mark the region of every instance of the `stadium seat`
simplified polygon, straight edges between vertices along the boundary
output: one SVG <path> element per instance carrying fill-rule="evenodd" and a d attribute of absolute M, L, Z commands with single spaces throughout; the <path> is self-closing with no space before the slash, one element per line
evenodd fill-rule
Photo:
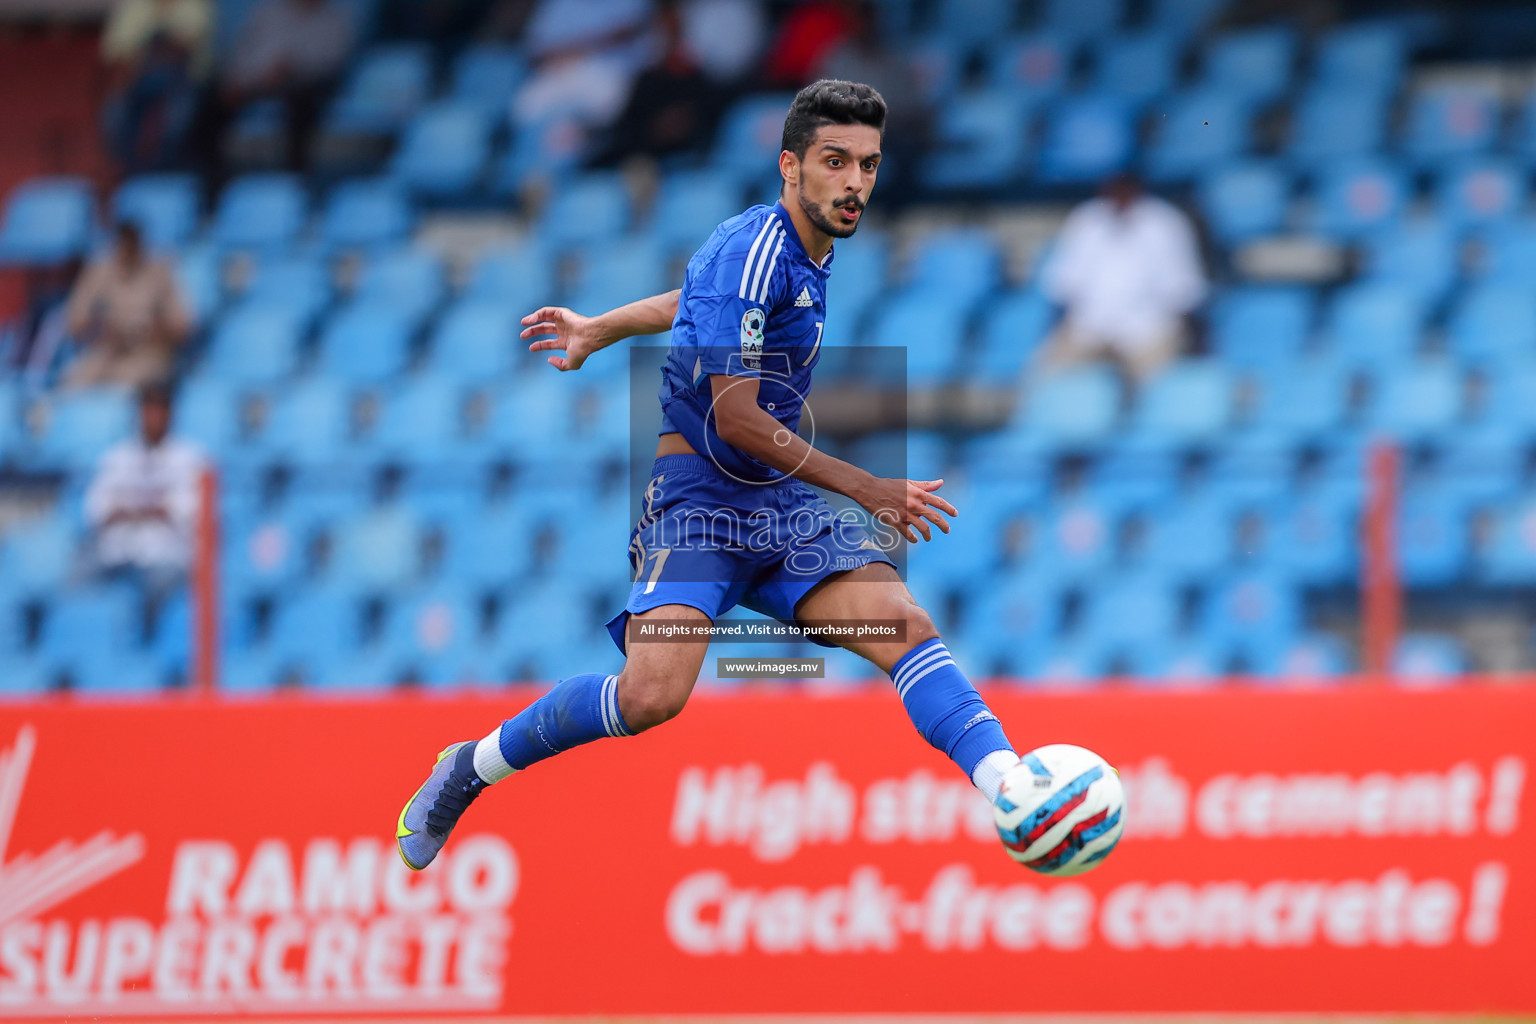
<path fill-rule="evenodd" d="M 1181 95 L 1158 107 L 1152 141 L 1145 154 L 1145 166 L 1150 177 L 1159 182 L 1185 181 L 1211 168 L 1246 153 L 1251 146 L 1249 101 L 1243 94 L 1220 87 L 1207 87 L 1202 90 Z"/>
<path fill-rule="evenodd" d="M 0 705 L 7 701 L 30 701 L 53 690 L 55 683 L 55 674 L 45 658 L 35 653 L 0 652 Z"/>
<path fill-rule="evenodd" d="M 1180 600 L 1169 580 L 1154 572 L 1143 571 L 1138 573 L 1122 574 L 1096 587 L 1088 594 L 1081 629 L 1082 636 L 1089 643 L 1122 654 L 1131 649 L 1166 641 L 1180 631 Z"/>
<path fill-rule="evenodd" d="M 1367 91 L 1385 95 L 1394 91 L 1402 76 L 1407 59 L 1407 49 L 1403 31 L 1389 22 L 1358 22 L 1342 24 L 1328 31 L 1317 44 L 1314 51 L 1313 76 L 1326 89 L 1342 91 Z"/>
<path fill-rule="evenodd" d="M 1064 445 L 1090 443 L 1104 439 L 1114 428 L 1119 416 L 1120 386 L 1114 374 L 1104 367 L 1091 366 L 1067 370 L 1031 381 L 1027 389 L 1021 417 L 1017 417 L 1018 428 L 1033 433 L 1048 442 Z"/>
<path fill-rule="evenodd" d="M 374 48 L 359 59 L 330 110 L 327 120 L 327 130 L 351 133 L 386 134 L 400 128 L 421 108 L 430 93 L 432 72 L 430 51 L 424 44 L 400 43 Z"/>
<path fill-rule="evenodd" d="M 420 247 L 402 247 L 390 251 L 377 253 L 365 262 L 352 296 L 353 304 L 389 308 L 415 324 L 437 306 L 446 291 L 445 273 L 442 261 L 435 251 Z"/>
<path fill-rule="evenodd" d="M 1331 351 L 1341 358 L 1377 367 L 1412 355 L 1421 344 L 1425 315 L 1421 298 L 1405 288 L 1388 284 L 1365 283 L 1346 287 L 1336 294 L 1326 317 L 1325 329 L 1329 337 Z"/>
<path fill-rule="evenodd" d="M 222 265 L 219 252 L 213 247 L 205 244 L 185 247 L 173 265 L 176 279 L 183 300 L 194 323 L 201 326 L 206 324 L 221 304 L 223 297 Z"/>
<path fill-rule="evenodd" d="M 1094 86 L 1097 91 L 1121 97 L 1131 102 L 1146 102 L 1164 94 L 1174 85 L 1180 49 L 1173 36 L 1161 31 L 1142 31 L 1134 34 L 1106 37 L 1097 47 Z"/>
<path fill-rule="evenodd" d="M 923 388 L 941 385 L 955 373 L 961 354 L 963 339 L 963 324 L 957 319 L 945 293 L 926 290 L 907 292 L 880 304 L 872 325 L 872 339 L 879 345 L 905 349 L 908 386 Z"/>
<path fill-rule="evenodd" d="M 777 180 L 776 159 L 781 149 L 783 122 L 793 100 L 793 94 L 775 93 L 748 97 L 738 101 L 724 116 L 716 133 L 711 166 L 744 185 L 764 183 L 770 180 L 767 168 L 772 169 L 772 180 Z"/>
<path fill-rule="evenodd" d="M 345 588 L 368 592 L 397 590 L 416 579 L 421 567 L 421 526 L 415 514 L 407 508 L 391 505 L 370 510 L 357 517 L 337 523 L 332 532 L 334 550 L 329 572 L 331 579 Z"/>
<path fill-rule="evenodd" d="M 1491 520 L 1489 537 L 1481 552 L 1480 577 L 1488 583 L 1507 586 L 1528 586 L 1536 582 L 1536 502 L 1527 497 L 1496 510 Z"/>
<path fill-rule="evenodd" d="M 1205 491 L 1224 500 L 1249 506 L 1267 505 L 1288 495 L 1295 482 L 1298 452 L 1284 432 L 1251 426 L 1231 432 L 1215 450 L 1205 469 Z"/>
<path fill-rule="evenodd" d="M 242 297 L 244 301 L 254 306 L 288 309 L 301 322 L 310 322 L 331 303 L 333 295 L 330 269 L 323 261 L 310 257 L 274 257 L 258 261 Z"/>
<path fill-rule="evenodd" d="M 141 175 L 124 182 L 114 195 L 112 213 L 115 222 L 130 222 L 138 226 L 145 242 L 151 249 L 171 252 L 186 243 L 197 229 L 200 212 L 197 180 L 190 175 L 172 174 Z"/>
<path fill-rule="evenodd" d="M 315 523 L 304 514 L 283 514 L 266 512 L 228 519 L 222 532 L 221 561 L 227 605 L 233 595 L 273 590 L 294 582 L 308 567 Z"/>
<path fill-rule="evenodd" d="M 45 466 L 78 470 L 91 469 L 109 446 L 130 436 L 135 422 L 134 402 L 131 395 L 120 389 L 99 388 L 90 390 L 62 394 L 48 401 L 44 418 L 46 424 L 36 443 L 35 456 Z"/>
<path fill-rule="evenodd" d="M 622 178 L 617 174 L 592 172 L 559 187 L 539 218 L 538 236 L 542 242 L 558 247 L 613 241 L 628 227 L 631 217 L 631 204 L 629 194 Z"/>
<path fill-rule="evenodd" d="M 68 581 L 73 570 L 76 553 L 76 539 L 74 531 L 64 516 L 45 514 L 18 521 L 0 533 L 0 569 L 7 582 L 8 596 L 25 598 L 45 596 L 62 588 Z"/>
<path fill-rule="evenodd" d="M 1276 367 L 1259 382 L 1256 407 L 1253 418 L 1254 427 L 1277 432 L 1295 439 L 1315 439 L 1340 426 L 1349 408 L 1350 378 L 1346 368 L 1333 359 L 1309 358 Z"/>
<path fill-rule="evenodd" d="M 249 249 L 277 249 L 290 245 L 304 226 L 307 203 L 301 183 L 292 176 L 284 174 L 254 174 L 238 178 L 229 184 L 221 195 L 212 230 L 213 241 L 226 248 Z"/>
<path fill-rule="evenodd" d="M 1266 653 L 1265 660 L 1255 666 L 1256 673 L 1287 686 L 1312 686 L 1334 682 L 1351 669 L 1350 660 L 1342 642 L 1335 636 L 1319 633 L 1308 633 L 1301 636 L 1288 646 L 1275 648 Z"/>
<path fill-rule="evenodd" d="M 1021 673 L 1031 685 L 1048 690 L 1073 690 L 1094 689 L 1104 679 L 1112 667 L 1108 650 L 1080 641 L 1058 640 L 1030 659 L 1026 672 Z"/>
<path fill-rule="evenodd" d="M 1471 668 L 1467 653 L 1459 641 L 1452 637 L 1421 633 L 1410 633 L 1400 639 L 1392 658 L 1392 672 L 1395 682 L 1402 687 L 1417 689 L 1436 688 L 1454 683 Z"/>
<path fill-rule="evenodd" d="M 343 458 L 353 430 L 352 398 L 342 379 L 333 377 L 303 379 L 277 392 L 272 402 L 265 428 L 254 444 L 263 456 L 282 463 L 324 466 L 338 462 Z"/>
<path fill-rule="evenodd" d="M 1176 363 L 1149 381 L 1137 407 L 1131 425 L 1146 441 L 1159 444 L 1186 445 L 1208 443 L 1218 439 L 1230 424 L 1233 411 L 1233 384 L 1225 369 L 1218 362 L 1206 360 Z"/>
<path fill-rule="evenodd" d="M 73 672 L 78 683 L 80 676 L 89 673 L 104 662 L 109 663 L 126 654 L 138 644 L 138 604 L 131 587 L 112 585 L 94 585 L 66 589 L 50 595 L 39 635 L 38 650 L 48 662 Z"/>
<path fill-rule="evenodd" d="M 1225 364 L 1236 367 L 1272 366 L 1294 360 L 1307 344 L 1315 314 L 1313 290 L 1301 287 L 1271 286 L 1248 286 L 1223 291 L 1212 305 L 1210 315 L 1213 347 Z"/>
<path fill-rule="evenodd" d="M 404 239 L 412 229 L 414 216 L 407 193 L 398 183 L 386 178 L 346 180 L 330 192 L 320 223 L 319 235 L 322 242 L 334 248 L 366 248 L 396 243 Z"/>
<path fill-rule="evenodd" d="M 1232 566 L 1236 535 L 1237 512 L 1229 502 L 1212 496 L 1183 501 L 1158 510 L 1157 514 L 1148 517 L 1145 534 L 1139 547 L 1136 564 L 1163 575 L 1171 582 L 1192 582 L 1212 577 Z"/>
<path fill-rule="evenodd" d="M 662 180 L 648 224 L 649 235 L 665 247 L 691 252 L 702 246 L 719 224 L 739 214 L 743 208 L 740 184 L 717 171 L 702 169 L 672 172 Z M 840 284 L 844 283 L 841 272 L 842 250 L 840 246 L 838 259 Z"/>
<path fill-rule="evenodd" d="M 1462 358 L 1495 365 L 1508 364 L 1536 353 L 1536 301 L 1528 283 L 1492 283 L 1468 290 L 1450 317 L 1447 334 L 1450 350 Z"/>
<path fill-rule="evenodd" d="M 318 370 L 342 380 L 373 384 L 381 383 L 404 372 L 410 358 L 411 326 L 408 314 L 394 308 L 358 301 L 340 310 L 323 329 L 320 340 Z"/>
<path fill-rule="evenodd" d="M 1232 0 L 1153 0 L 1147 6 L 1147 16 L 1149 23 L 1184 37 L 1196 35 L 1213 23 L 1225 7 L 1230 6 Z"/>
<path fill-rule="evenodd" d="M 984 92 L 963 94 L 949 99 L 945 113 L 935 127 L 934 147 L 921 164 L 921 181 L 928 189 L 993 190 L 1012 184 L 1022 173 L 1027 152 L 1029 122 L 1026 102 L 1018 95 L 994 89 Z"/>
<path fill-rule="evenodd" d="M 1047 183 L 1079 184 L 1096 182 L 1126 167 L 1132 156 L 1135 140 L 1130 115 L 1123 100 L 1109 96 L 1092 95 L 1067 99 L 1058 104 L 1048 122 L 1038 166 L 1038 178 Z"/>
<path fill-rule="evenodd" d="M 1115 31 L 1125 18 L 1125 0 L 1047 0 L 1042 18 L 1045 29 L 1071 39 L 1089 40 L 1102 37 Z"/>
<path fill-rule="evenodd" d="M 1536 278 L 1536 224 L 1523 218 L 1492 226 L 1482 233 L 1483 257 L 1480 280 L 1487 283 L 1520 284 Z"/>
<path fill-rule="evenodd" d="M 663 252 L 651 238 L 629 236 L 622 240 L 588 245 L 580 253 L 577 269 L 567 304 L 581 312 L 591 315 L 676 287 L 676 282 L 668 279 L 666 258 Z"/>
<path fill-rule="evenodd" d="M 1027 101 L 1035 101 L 1051 98 L 1062 92 L 1073 61 L 1075 46 L 1060 35 L 1048 32 L 1022 37 L 1002 38 L 991 46 L 987 59 L 987 85 L 991 90 Z"/>
<path fill-rule="evenodd" d="M 1220 649 L 1197 636 L 1178 641 L 1154 640 L 1130 649 L 1127 653 L 1125 667 L 1132 680 L 1138 687 L 1148 689 L 1175 689 L 1182 690 L 1213 687 L 1221 683 L 1226 674 L 1225 657 Z"/>
<path fill-rule="evenodd" d="M 1431 440 L 1453 430 L 1462 414 L 1464 383 L 1459 368 L 1445 360 L 1427 359 L 1401 365 L 1378 378 L 1375 396 L 1368 423 L 1377 430 L 1407 443 Z"/>
<path fill-rule="evenodd" d="M 1237 244 L 1259 236 L 1277 233 L 1285 224 L 1290 198 L 1291 186 L 1288 176 L 1273 163 L 1243 160 L 1206 175 L 1201 182 L 1198 198 L 1207 223 L 1218 240 L 1227 245 Z"/>
<path fill-rule="evenodd" d="M 962 373 L 974 383 L 992 386 L 1005 385 L 1017 379 L 1027 362 L 1045 338 L 1055 317 L 1054 307 L 1039 293 L 1031 289 L 1006 294 L 987 303 L 979 336 L 979 352 L 964 352 L 961 365 Z"/>
<path fill-rule="evenodd" d="M 1002 257 L 995 238 L 987 231 L 956 229 L 930 233 L 920 250 L 913 254 L 909 284 L 914 289 L 944 294 L 954 314 L 963 314 L 975 303 L 995 290 L 1002 280 Z"/>
<path fill-rule="evenodd" d="M 453 586 L 438 586 L 397 601 L 390 610 L 385 644 L 393 658 L 420 675 L 430 684 L 440 686 L 471 682 L 473 654 L 480 631 L 480 607 L 474 595 Z"/>
<path fill-rule="evenodd" d="M 458 102 L 445 102 L 430 107 L 415 116 L 406 127 L 391 164 L 392 175 L 417 194 L 436 198 L 460 197 L 477 190 L 489 160 L 491 125 L 488 114 L 476 106 Z"/>
<path fill-rule="evenodd" d="M 1230 32 L 1217 38 L 1207 46 L 1205 57 L 1203 85 L 1215 92 L 1251 102 L 1264 102 L 1276 99 L 1289 88 L 1297 49 L 1295 30 L 1279 25 Z"/>
<path fill-rule="evenodd" d="M 466 298 L 504 303 L 519 317 L 552 301 L 555 286 L 554 271 L 555 261 L 552 254 L 535 244 L 499 246 L 482 253 L 475 265 L 466 292 Z"/>
<path fill-rule="evenodd" d="M 1243 652 L 1252 661 L 1262 661 L 1262 653 L 1269 647 L 1290 645 L 1303 623 L 1300 596 L 1287 578 L 1279 572 L 1248 572 L 1235 576 L 1215 587 L 1208 596 L 1205 619 L 1206 636 L 1210 640 Z"/>
<path fill-rule="evenodd" d="M 1492 407 L 1478 423 L 1454 431 L 1437 444 L 1433 473 L 1447 486 L 1453 487 L 1469 507 L 1478 508 L 1508 501 L 1520 491 L 1528 459 L 1530 410 L 1536 403 L 1536 381 L 1529 381 L 1522 388 L 1531 398 L 1525 399 L 1525 423 L 1518 417 L 1502 417 Z"/>
<path fill-rule="evenodd" d="M 1410 490 L 1403 498 L 1399 513 L 1396 534 L 1399 569 L 1403 582 L 1409 586 L 1433 587 L 1450 585 L 1463 577 L 1469 569 L 1471 552 L 1469 522 L 1466 508 L 1455 493 L 1449 493 L 1443 488 Z"/>
<path fill-rule="evenodd" d="M 1488 151 L 1495 143 L 1501 120 L 1500 100 L 1496 91 L 1483 85 L 1463 83 L 1443 83 L 1422 87 L 1413 98 L 1409 111 L 1404 146 L 1409 155 L 1425 162 L 1441 162 L 1451 158 L 1477 155 Z"/>
<path fill-rule="evenodd" d="M 27 265 L 52 265 L 85 254 L 90 243 L 94 217 L 94 205 L 89 184 L 82 179 L 69 177 L 33 179 L 16 187 L 7 199 L 3 219 L 0 223 L 0 264 Z"/>
<path fill-rule="evenodd" d="M 240 441 L 244 433 L 242 396 L 235 382 L 205 374 L 197 374 L 184 380 L 176 394 L 173 428 L 175 433 L 195 443 L 216 458 L 223 456 Z"/>
<path fill-rule="evenodd" d="M 299 668 L 307 675 L 313 674 L 325 662 L 346 656 L 355 658 L 362 638 L 362 613 L 356 593 L 334 585 L 310 584 L 275 603 L 269 635 L 260 650 L 283 665 Z"/>
<path fill-rule="evenodd" d="M 457 446 L 463 435 L 463 396 L 459 381 L 476 379 L 467 369 L 463 378 L 455 379 L 443 375 L 415 376 L 388 393 L 380 410 L 375 430 L 367 440 L 368 446 L 375 457 L 388 461 L 410 464 L 449 464 L 457 457 L 462 459 L 464 451 Z"/>
<path fill-rule="evenodd" d="M 1140 431 L 1130 433 L 1100 449 L 1092 460 L 1084 480 L 1092 495 L 1117 509 L 1144 508 L 1161 505 L 1179 486 L 1183 451 L 1163 438 L 1150 438 Z"/>
<path fill-rule="evenodd" d="M 1406 201 L 1409 186 L 1400 167 L 1369 159 L 1331 165 L 1319 178 L 1316 197 L 1317 217 L 1314 227 L 1326 233 L 1348 239 L 1390 223 L 1399 214 Z"/>
<path fill-rule="evenodd" d="M 1046 514 L 1044 525 L 1044 542 L 1037 546 L 1043 566 L 1063 582 L 1080 582 L 1092 578 L 1106 569 L 1113 561 L 1117 525 L 1112 507 L 1106 502 L 1086 496 L 1059 502 Z"/>
<path fill-rule="evenodd" d="M 1371 233 L 1362 241 L 1365 276 L 1371 281 L 1399 286 L 1420 296 L 1432 304 L 1442 298 L 1456 281 L 1459 273 L 1459 253 L 1457 235 L 1446 222 L 1438 218 L 1416 218 L 1398 222 Z"/>
<path fill-rule="evenodd" d="M 455 102 L 474 106 L 487 116 L 495 117 L 502 114 L 510 97 L 521 83 L 526 73 L 526 63 L 520 51 L 512 46 L 496 44 L 476 44 L 460 52 L 453 62 L 449 97 Z"/>
<path fill-rule="evenodd" d="M 430 363 L 438 373 L 466 382 L 481 383 L 496 382 L 514 370 L 521 343 L 518 338 L 520 328 L 519 317 L 513 309 L 503 303 L 470 298 L 451 306 L 437 322 L 430 348 Z"/>
<path fill-rule="evenodd" d="M 1340 161 L 1367 158 L 1381 151 L 1384 145 L 1390 104 L 1388 95 L 1368 88 L 1339 89 L 1329 86 L 1315 85 L 1293 106 L 1286 155 L 1303 166 L 1323 168 Z"/>
<path fill-rule="evenodd" d="M 1525 172 L 1504 160 L 1478 159 L 1453 168 L 1442 175 L 1439 192 L 1440 208 L 1453 224 L 1464 228 L 1506 223 L 1525 206 L 1528 191 Z"/>
<path fill-rule="evenodd" d="M 245 303 L 223 316 L 214 330 L 207 357 L 209 371 L 225 379 L 255 384 L 270 383 L 291 373 L 296 365 L 304 320 L 295 310 L 280 306 Z"/>

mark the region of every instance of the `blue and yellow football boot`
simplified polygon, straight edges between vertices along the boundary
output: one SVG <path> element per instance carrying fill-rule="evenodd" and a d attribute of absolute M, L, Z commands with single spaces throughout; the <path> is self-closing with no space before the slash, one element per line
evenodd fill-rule
<path fill-rule="evenodd" d="M 402 810 L 397 823 L 397 849 L 404 863 L 413 870 L 421 870 L 428 866 L 441 850 L 460 817 L 486 785 L 474 770 L 475 741 L 452 744 L 440 753 L 429 777 L 413 795 Z"/>

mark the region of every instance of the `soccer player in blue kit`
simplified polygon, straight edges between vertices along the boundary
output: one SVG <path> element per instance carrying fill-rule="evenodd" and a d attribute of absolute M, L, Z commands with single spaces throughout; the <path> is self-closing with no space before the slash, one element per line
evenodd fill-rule
<path fill-rule="evenodd" d="M 888 673 L 913 723 L 927 741 L 955 761 L 989 799 L 996 799 L 1003 774 L 1019 761 L 1000 724 L 951 657 L 928 614 L 914 601 L 888 557 L 857 522 L 838 516 L 811 485 L 844 494 L 912 543 L 947 530 L 955 508 L 937 493 L 942 482 L 881 478 L 817 450 L 796 432 L 820 348 L 834 240 L 853 235 L 876 180 L 886 113 L 884 98 L 867 85 L 824 79 L 799 91 L 785 120 L 779 166 L 783 180 L 777 204 L 754 207 L 719 226 L 688 263 L 683 289 L 588 318 L 554 306 L 524 319 L 532 350 L 564 350 L 547 360 L 561 371 L 576 371 L 591 354 L 627 336 L 673 331 L 659 395 L 664 416 L 652 475 L 630 546 L 635 579 L 626 606 L 607 626 L 627 660 L 620 673 L 572 675 L 483 739 L 448 746 L 396 821 L 401 859 L 418 871 L 430 863 L 467 807 L 486 787 L 562 751 L 600 738 L 630 736 L 666 722 L 681 712 L 699 674 L 708 645 L 697 640 L 627 643 L 638 623 L 666 621 L 704 626 L 738 604 L 808 628 L 881 620 L 902 625 L 895 638 L 833 639 Z"/>

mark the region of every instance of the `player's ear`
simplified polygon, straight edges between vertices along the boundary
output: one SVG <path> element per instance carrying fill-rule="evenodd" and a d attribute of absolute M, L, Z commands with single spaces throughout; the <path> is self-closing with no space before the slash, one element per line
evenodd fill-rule
<path fill-rule="evenodd" d="M 791 151 L 786 149 L 781 151 L 779 159 L 779 164 L 781 175 L 785 181 L 791 184 L 797 183 L 800 166 L 800 159 Z"/>

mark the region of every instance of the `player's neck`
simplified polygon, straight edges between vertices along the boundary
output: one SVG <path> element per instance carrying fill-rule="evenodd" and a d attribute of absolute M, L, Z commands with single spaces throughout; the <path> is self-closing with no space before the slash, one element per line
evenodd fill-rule
<path fill-rule="evenodd" d="M 824 262 L 833 245 L 834 238 L 814 226 L 798 203 L 785 200 L 781 194 L 779 202 L 784 207 L 796 229 L 801 244 L 807 255 L 819 266 Z"/>

